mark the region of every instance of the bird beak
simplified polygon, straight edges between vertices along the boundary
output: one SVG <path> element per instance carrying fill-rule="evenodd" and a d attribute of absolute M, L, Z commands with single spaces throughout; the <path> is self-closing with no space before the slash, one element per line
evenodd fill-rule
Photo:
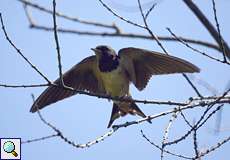
<path fill-rule="evenodd" d="M 100 52 L 99 50 L 95 48 L 91 48 L 91 51 L 92 49 L 95 53 L 96 54 Z"/>
<path fill-rule="evenodd" d="M 93 52 L 98 52 L 98 49 L 94 48 L 91 48 L 91 50 L 95 51 Z"/>

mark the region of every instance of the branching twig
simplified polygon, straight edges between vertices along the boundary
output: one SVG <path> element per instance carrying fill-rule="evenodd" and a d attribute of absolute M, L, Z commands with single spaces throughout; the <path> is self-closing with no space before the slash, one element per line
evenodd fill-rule
<path fill-rule="evenodd" d="M 230 89 L 226 91 L 226 93 L 225 91 L 223 95 L 216 99 L 213 103 L 207 104 L 207 108 L 206 109 L 203 113 L 200 118 L 194 126 L 185 134 L 179 138 L 178 138 L 173 141 L 167 143 L 164 145 L 170 145 L 175 144 L 183 140 L 189 136 L 194 129 L 199 129 L 209 118 L 219 110 L 222 106 L 223 105 L 218 106 L 217 109 L 216 109 L 211 113 L 208 115 L 206 119 L 204 119 L 205 116 L 212 107 L 220 101 L 221 101 L 222 98 L 226 95 L 227 95 L 230 90 Z M 203 122 L 201 121 L 204 120 Z"/>
<path fill-rule="evenodd" d="M 208 115 L 206 119 L 202 120 L 204 121 L 198 125 L 197 128 L 198 129 L 205 124 L 207 120 L 211 117 L 213 116 L 211 115 L 213 115 L 223 107 L 223 104 L 220 105 Z"/>
<path fill-rule="evenodd" d="M 180 42 L 187 47 L 195 52 L 196 52 L 213 60 L 223 63 L 230 65 L 230 63 L 224 60 L 224 61 L 218 59 L 207 54 L 206 53 L 199 50 L 195 48 L 194 48 L 188 44 L 188 43 L 184 41 L 172 32 L 170 28 L 166 28 L 170 33 L 173 37 L 174 37 Z"/>
<path fill-rule="evenodd" d="M 211 23 L 202 12 L 196 5 L 192 0 L 183 0 L 185 3 L 193 12 L 200 21 L 209 32 L 218 44 L 219 44 L 219 45 L 221 49 L 221 39 L 219 39 L 219 35 L 217 31 L 216 31 L 214 27 Z M 223 40 L 223 44 L 226 52 L 225 52 L 227 57 L 230 59 L 230 49 L 227 43 L 222 39 Z"/>
<path fill-rule="evenodd" d="M 181 158 L 193 160 L 194 159 L 186 156 L 184 156 L 179 154 L 173 153 L 165 149 L 163 151 L 162 148 L 160 146 L 151 141 L 150 140 L 144 133 L 141 129 L 141 131 L 142 137 L 152 145 L 157 148 L 162 152 L 164 152 L 171 155 Z"/>

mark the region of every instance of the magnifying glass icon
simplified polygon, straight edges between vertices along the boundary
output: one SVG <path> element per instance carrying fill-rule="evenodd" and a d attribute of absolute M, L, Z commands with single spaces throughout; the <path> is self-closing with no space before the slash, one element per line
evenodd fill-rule
<path fill-rule="evenodd" d="M 3 144 L 3 148 L 6 153 L 10 153 L 15 157 L 19 156 L 18 155 L 16 151 L 15 150 L 15 146 L 13 142 L 11 141 L 7 141 Z"/>

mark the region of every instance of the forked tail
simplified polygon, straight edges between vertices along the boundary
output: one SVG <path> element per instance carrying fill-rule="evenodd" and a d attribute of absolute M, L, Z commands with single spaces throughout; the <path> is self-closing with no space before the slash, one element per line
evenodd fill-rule
<path fill-rule="evenodd" d="M 120 118 L 118 117 L 124 116 L 128 114 L 134 115 L 138 115 L 144 118 L 147 116 L 139 109 L 139 107 L 133 102 L 121 102 L 117 104 L 115 103 L 113 103 L 113 107 L 109 123 L 107 127 L 110 128 L 115 119 Z M 149 123 L 152 123 L 151 120 L 148 120 Z"/>

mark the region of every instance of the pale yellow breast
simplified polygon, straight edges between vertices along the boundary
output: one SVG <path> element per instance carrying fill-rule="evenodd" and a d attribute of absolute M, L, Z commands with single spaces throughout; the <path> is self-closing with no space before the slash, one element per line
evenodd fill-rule
<path fill-rule="evenodd" d="M 117 69 L 110 72 L 101 72 L 101 75 L 104 86 L 107 93 L 108 94 L 112 96 L 124 96 L 128 94 L 129 90 L 129 83 L 128 79 L 125 74 L 123 70 L 119 67 Z"/>

